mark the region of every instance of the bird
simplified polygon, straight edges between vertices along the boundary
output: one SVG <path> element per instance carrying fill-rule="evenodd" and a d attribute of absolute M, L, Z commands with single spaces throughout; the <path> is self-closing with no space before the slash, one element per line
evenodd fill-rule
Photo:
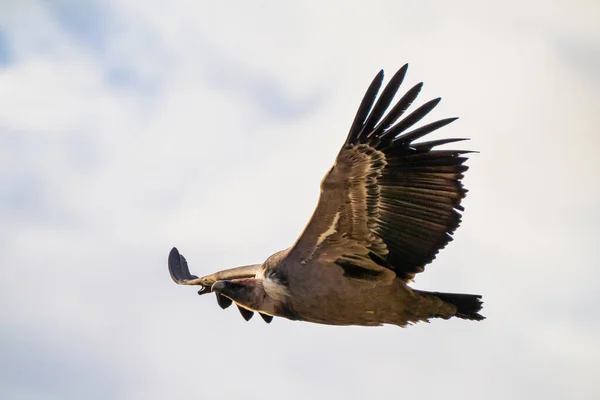
<path fill-rule="evenodd" d="M 380 93 L 384 78 L 383 69 L 376 75 L 364 95 L 347 136 L 333 164 L 321 182 L 319 199 L 312 216 L 299 237 L 291 247 L 273 254 L 262 263 L 223 270 L 200 278 L 191 274 L 185 257 L 174 247 L 167 258 L 171 279 L 177 284 L 200 286 L 199 294 L 215 293 L 218 305 L 224 309 L 235 303 L 244 319 L 249 321 L 256 311 L 268 324 L 275 317 L 321 324 L 344 326 L 379 326 L 388 324 L 403 327 L 437 318 L 445 319 L 456 318 L 478 321 L 483 320 L 481 295 L 424 291 L 412 287 L 415 276 L 422 271 L 451 240 L 461 220 L 464 209 L 461 203 L 467 192 L 462 183 L 465 171 L 468 150 L 450 150 L 437 147 L 469 139 L 461 138 L 445 138 L 434 140 L 421 140 L 428 135 L 458 119 L 447 118 L 410 129 L 435 108 L 442 98 L 430 100 L 404 116 L 421 91 L 422 82 L 413 86 L 400 97 L 399 92 L 409 67 L 406 63 L 393 76 Z"/>

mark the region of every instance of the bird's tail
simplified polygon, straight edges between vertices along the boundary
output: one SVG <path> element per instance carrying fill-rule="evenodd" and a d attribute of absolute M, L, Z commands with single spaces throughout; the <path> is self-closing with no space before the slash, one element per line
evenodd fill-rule
<path fill-rule="evenodd" d="M 421 295 L 435 297 L 447 303 L 454 305 L 456 308 L 455 316 L 462 319 L 473 320 L 479 321 L 485 319 L 485 317 L 478 313 L 482 308 L 483 303 L 481 300 L 482 295 L 446 293 L 436 292 L 419 291 L 414 290 Z"/>

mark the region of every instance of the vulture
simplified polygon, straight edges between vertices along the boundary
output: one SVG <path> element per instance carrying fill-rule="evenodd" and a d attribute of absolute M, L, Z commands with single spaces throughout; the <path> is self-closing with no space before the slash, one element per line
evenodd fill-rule
<path fill-rule="evenodd" d="M 440 146 L 465 140 L 460 138 L 445 138 L 434 140 L 422 140 L 425 136 L 453 122 L 457 118 L 447 118 L 412 128 L 439 103 L 440 98 L 429 101 L 405 115 L 423 87 L 421 82 L 408 90 L 401 97 L 397 95 L 408 68 L 407 64 L 398 70 L 378 96 L 384 77 L 383 69 L 378 73 L 366 91 L 344 143 L 333 165 L 321 182 L 318 204 L 303 232 L 291 247 L 273 254 L 262 263 L 223 270 L 200 278 L 190 273 L 186 260 L 174 247 L 169 254 L 168 265 L 171 277 L 176 284 L 200 286 L 199 294 L 215 293 L 219 305 L 224 309 L 235 303 L 245 320 L 250 320 L 256 311 L 269 324 L 275 316 L 294 320 L 333 325 L 379 326 L 385 324 L 404 326 L 436 318 L 449 319 L 453 317 L 478 321 L 486 318 L 479 313 L 482 307 L 481 295 L 423 291 L 409 286 L 416 274 L 420 273 L 450 241 L 461 220 L 461 202 L 467 193 L 461 181 L 466 170 L 467 150 L 450 150 Z"/>

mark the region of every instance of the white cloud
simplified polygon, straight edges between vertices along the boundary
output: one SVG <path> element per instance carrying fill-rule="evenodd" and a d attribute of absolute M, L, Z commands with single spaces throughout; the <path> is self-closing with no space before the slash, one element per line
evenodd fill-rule
<path fill-rule="evenodd" d="M 590 3 L 505 2 L 494 7 L 463 1 L 448 9 L 439 2 L 374 2 L 370 7 L 344 2 L 199 2 L 127 1 L 81 5 L 27 1 L 0 3 L 0 32 L 12 48 L 9 62 L 0 66 L 0 237 L 1 352 L 9 362 L 0 364 L 0 394 L 8 398 L 78 398 L 91 392 L 99 398 L 177 398 L 187 396 L 219 398 L 340 397 L 440 396 L 470 398 L 588 397 L 600 389 L 590 373 L 599 362 L 600 317 L 592 306 L 599 300 L 595 288 L 600 192 L 596 183 L 600 163 L 595 155 L 599 83 L 586 71 L 594 56 L 574 58 L 570 49 L 598 49 L 597 5 Z M 389 75 L 404 62 L 411 62 L 407 86 L 424 79 L 423 101 L 442 95 L 445 99 L 431 117 L 462 116 L 438 135 L 472 137 L 468 147 L 482 151 L 469 162 L 465 219 L 453 242 L 415 283 L 420 288 L 483 293 L 486 322 L 443 321 L 402 330 L 392 327 L 373 329 L 328 327 L 277 320 L 268 326 L 257 320 L 246 325 L 234 310 L 220 311 L 213 300 L 170 284 L 165 259 L 172 244 L 181 248 L 196 273 L 259 261 L 293 241 L 314 208 L 320 179 L 334 159 L 366 86 L 380 67 Z M 79 14 L 97 15 L 92 26 L 68 22 Z"/>

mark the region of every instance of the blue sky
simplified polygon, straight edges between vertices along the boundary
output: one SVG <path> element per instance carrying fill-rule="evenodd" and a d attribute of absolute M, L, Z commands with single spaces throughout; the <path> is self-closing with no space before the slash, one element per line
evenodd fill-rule
<path fill-rule="evenodd" d="M 0 355 L 0 397 L 13 399 L 256 398 L 351 398 L 405 396 L 460 398 L 592 398 L 600 387 L 593 373 L 600 367 L 600 314 L 596 311 L 600 228 L 600 162 L 597 156 L 600 48 L 599 6 L 594 2 L 506 2 L 492 6 L 461 0 L 448 10 L 441 1 L 369 2 L 369 6 L 343 2 L 169 2 L 131 0 L 100 2 L 22 0 L 0 2 L 0 259 Z M 415 282 L 416 288 L 484 294 L 486 322 L 437 321 L 408 328 L 339 328 L 277 320 L 268 326 L 256 318 L 246 324 L 235 310 L 222 311 L 213 300 L 172 284 L 166 269 L 167 252 L 176 244 L 197 274 L 260 261 L 293 242 L 310 216 L 318 195 L 318 184 L 339 150 L 366 87 L 381 67 L 389 76 L 406 61 L 410 63 L 407 85 L 425 81 L 420 102 L 443 96 L 431 119 L 459 115 L 460 120 L 439 132 L 438 137 L 470 136 L 469 148 L 481 151 L 469 160 L 464 220 L 453 241 Z"/>
<path fill-rule="evenodd" d="M 11 49 L 9 41 L 6 36 L 4 32 L 0 31 L 0 66 L 9 65 L 12 61 L 12 49 Z"/>

